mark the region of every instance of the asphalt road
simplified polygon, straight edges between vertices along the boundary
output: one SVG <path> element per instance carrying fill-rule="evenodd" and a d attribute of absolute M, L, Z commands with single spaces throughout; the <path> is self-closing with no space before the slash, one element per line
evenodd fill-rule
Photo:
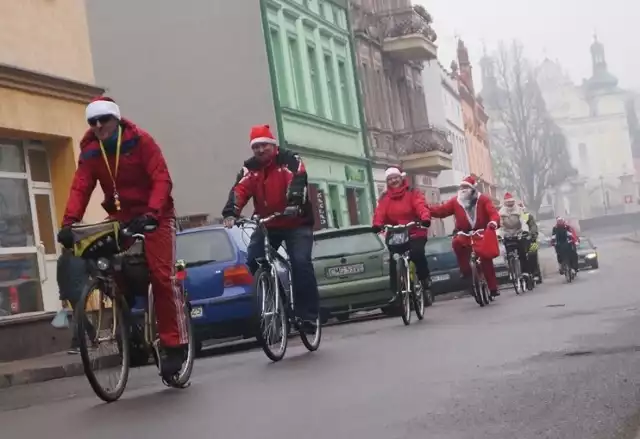
<path fill-rule="evenodd" d="M 437 303 L 423 321 L 404 328 L 400 318 L 375 320 L 327 328 L 320 350 L 310 355 L 297 343 L 290 347 L 287 359 L 272 365 L 260 351 L 252 350 L 198 360 L 192 387 L 182 391 L 164 389 L 151 368 L 134 371 L 124 399 L 108 406 L 95 399 L 83 377 L 73 378 L 0 391 L 0 435 L 1 439 L 28 438 L 66 439 L 137 438 L 277 438 L 424 439 L 633 438 L 640 422 L 640 295 L 637 291 L 639 245 L 612 239 L 598 242 L 601 261 L 600 271 L 580 274 L 575 284 L 565 285 L 558 275 L 534 292 L 518 297 L 507 291 L 492 305 L 481 310 L 470 298 Z"/>

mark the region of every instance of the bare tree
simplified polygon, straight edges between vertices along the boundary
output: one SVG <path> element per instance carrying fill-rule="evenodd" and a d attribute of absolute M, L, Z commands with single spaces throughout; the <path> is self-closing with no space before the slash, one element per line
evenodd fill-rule
<path fill-rule="evenodd" d="M 507 46 L 503 42 L 499 47 L 495 61 L 495 71 L 492 84 L 484 84 L 483 97 L 490 116 L 490 131 L 495 172 L 501 184 L 509 190 L 518 192 L 532 212 L 537 213 L 548 189 L 558 185 L 576 173 L 571 166 L 565 137 L 561 130 L 550 117 L 536 79 L 534 70 L 524 56 L 522 46 L 516 41 Z"/>

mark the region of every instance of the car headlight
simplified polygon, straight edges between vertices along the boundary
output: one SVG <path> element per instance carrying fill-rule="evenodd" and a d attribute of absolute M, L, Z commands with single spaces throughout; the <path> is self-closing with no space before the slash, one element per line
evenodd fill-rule
<path fill-rule="evenodd" d="M 585 256 L 586 259 L 593 259 L 597 258 L 597 253 L 593 252 L 594 253 L 590 253 Z"/>

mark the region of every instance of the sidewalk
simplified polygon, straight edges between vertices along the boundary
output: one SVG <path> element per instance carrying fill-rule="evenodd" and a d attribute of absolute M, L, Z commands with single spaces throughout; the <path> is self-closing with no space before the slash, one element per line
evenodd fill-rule
<path fill-rule="evenodd" d="M 2 363 L 0 363 L 0 389 L 6 388 L 23 384 L 27 384 L 47 381 L 61 378 L 82 375 L 83 372 L 80 355 L 70 355 L 65 352 L 58 353 L 24 360 Z"/>

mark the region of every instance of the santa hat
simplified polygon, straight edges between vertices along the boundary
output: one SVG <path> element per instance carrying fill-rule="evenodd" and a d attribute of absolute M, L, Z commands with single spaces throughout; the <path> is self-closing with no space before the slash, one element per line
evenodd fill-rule
<path fill-rule="evenodd" d="M 99 96 L 101 97 L 94 98 L 88 105 L 86 109 L 86 120 L 88 120 L 103 116 L 111 115 L 112 116 L 119 120 L 121 119 L 120 109 L 113 99 L 103 96 Z"/>
<path fill-rule="evenodd" d="M 399 168 L 395 167 L 390 167 L 385 170 L 385 179 L 387 179 L 393 176 L 397 176 L 406 177 L 406 173 L 400 170 Z"/>
<path fill-rule="evenodd" d="M 508 192 L 504 194 L 504 201 L 510 201 L 514 200 L 514 198 L 512 194 Z"/>
<path fill-rule="evenodd" d="M 460 186 L 467 186 L 474 189 L 476 188 L 476 181 L 474 177 L 472 176 L 466 176 L 468 177 L 464 178 L 460 184 Z"/>
<path fill-rule="evenodd" d="M 251 127 L 250 136 L 250 146 L 257 144 L 266 144 L 277 145 L 277 141 L 271 131 L 269 125 L 259 125 Z"/>

